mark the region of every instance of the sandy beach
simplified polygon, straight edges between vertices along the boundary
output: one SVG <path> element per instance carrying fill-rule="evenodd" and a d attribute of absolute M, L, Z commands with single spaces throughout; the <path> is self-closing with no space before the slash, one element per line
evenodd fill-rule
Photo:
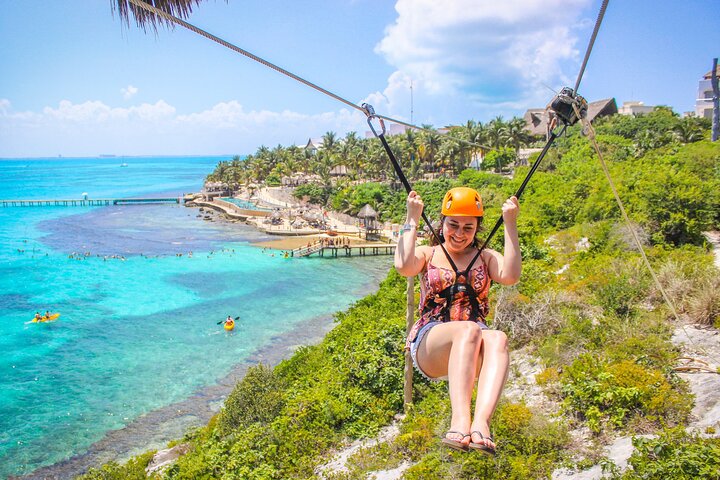
<path fill-rule="evenodd" d="M 362 244 L 387 244 L 382 241 L 369 241 L 359 237 L 360 230 L 357 226 L 346 223 L 335 212 L 328 212 L 331 224 L 330 229 L 335 231 L 339 234 L 331 236 L 318 229 L 316 233 L 302 234 L 278 234 L 276 239 L 251 244 L 256 247 L 278 250 L 293 250 L 316 242 L 321 239 L 332 239 L 333 243 L 342 245 L 347 244 L 353 245 Z M 236 197 L 262 206 L 266 208 L 276 208 L 283 212 L 280 225 L 273 227 L 266 225 L 266 217 L 245 217 L 241 220 L 261 231 L 267 231 L 267 228 L 292 232 L 293 228 L 290 221 L 291 217 L 300 215 L 288 215 L 287 210 L 313 209 L 313 207 L 294 201 L 290 195 L 281 189 L 261 188 L 252 195 L 242 191 Z M 221 220 L 230 221 L 237 221 L 236 215 L 225 205 L 212 202 L 204 202 L 196 200 L 196 206 L 206 207 L 205 214 Z M 390 236 L 392 232 L 383 231 L 383 235 Z M 306 231 L 308 227 L 304 227 Z"/>

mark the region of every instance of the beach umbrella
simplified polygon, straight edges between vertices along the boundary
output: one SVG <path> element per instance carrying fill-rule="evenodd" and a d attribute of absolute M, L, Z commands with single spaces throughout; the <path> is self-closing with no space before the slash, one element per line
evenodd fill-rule
<path fill-rule="evenodd" d="M 305 212 L 302 216 L 303 219 L 307 221 L 318 221 L 322 219 L 322 215 L 318 212 L 314 211 Z"/>

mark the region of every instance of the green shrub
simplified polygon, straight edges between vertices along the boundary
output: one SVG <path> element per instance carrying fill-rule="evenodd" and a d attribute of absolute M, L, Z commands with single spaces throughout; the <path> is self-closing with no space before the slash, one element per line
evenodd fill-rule
<path fill-rule="evenodd" d="M 405 480 L 422 480 L 448 478 L 457 478 L 448 475 L 450 466 L 449 463 L 443 461 L 441 452 L 437 452 L 423 457 L 419 462 L 413 465 L 405 471 L 404 476 Z"/>
<path fill-rule="evenodd" d="M 218 421 L 217 427 L 222 434 L 227 434 L 239 427 L 245 427 L 257 422 L 263 425 L 267 424 L 275 418 L 282 408 L 283 404 L 283 391 L 285 387 L 284 381 L 274 374 L 272 367 L 260 364 L 248 369 L 244 377 L 235 387 L 226 400 Z"/>
<path fill-rule="evenodd" d="M 349 458 L 346 464 L 350 469 L 351 472 L 357 472 L 356 478 L 365 478 L 368 476 L 362 474 L 368 472 L 392 469 L 398 467 L 402 461 L 402 457 L 398 455 L 393 445 L 387 442 L 383 442 L 368 448 L 361 448 Z"/>
<path fill-rule="evenodd" d="M 564 405 L 569 411 L 581 416 L 592 431 L 599 432 L 605 427 L 612 428 L 621 428 L 630 420 L 648 422 L 656 426 L 663 425 L 673 426 L 686 419 L 691 407 L 691 401 L 679 386 L 674 387 L 659 370 L 626 360 L 615 363 L 608 363 L 591 354 L 583 354 L 564 371 L 561 377 Z"/>
<path fill-rule="evenodd" d="M 156 451 L 150 451 L 138 456 L 132 458 L 122 466 L 116 462 L 110 462 L 98 468 L 92 468 L 86 473 L 77 477 L 78 480 L 144 480 L 148 478 L 145 473 L 145 470 L 152 459 Z"/>
<path fill-rule="evenodd" d="M 309 183 L 298 186 L 293 193 L 295 197 L 302 200 L 306 198 L 311 203 L 325 205 L 332 192 L 332 188 L 316 184 Z"/>
<path fill-rule="evenodd" d="M 612 479 L 633 480 L 663 478 L 678 480 L 714 480 L 720 478 L 720 438 L 703 438 L 698 435 L 688 433 L 680 427 L 664 431 L 658 438 L 633 438 L 633 444 L 636 449 L 628 461 L 630 468 L 626 472 L 613 474 Z"/>
<path fill-rule="evenodd" d="M 352 215 L 356 215 L 365 204 L 369 204 L 377 211 L 381 211 L 382 207 L 386 200 L 390 195 L 390 190 L 388 186 L 375 182 L 367 182 L 349 186 L 342 189 L 335 191 L 333 195 L 329 198 L 329 202 L 332 209 Z"/>

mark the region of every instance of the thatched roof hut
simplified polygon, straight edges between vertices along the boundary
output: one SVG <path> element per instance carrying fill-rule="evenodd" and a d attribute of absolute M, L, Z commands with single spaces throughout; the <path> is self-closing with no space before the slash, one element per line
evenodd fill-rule
<path fill-rule="evenodd" d="M 376 219 L 378 215 L 376 211 L 368 204 L 365 204 L 361 209 L 357 215 L 358 218 L 369 219 Z"/>

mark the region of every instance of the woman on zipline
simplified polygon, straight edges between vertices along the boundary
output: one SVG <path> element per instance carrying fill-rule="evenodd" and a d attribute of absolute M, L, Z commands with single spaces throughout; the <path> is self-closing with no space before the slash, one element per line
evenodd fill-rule
<path fill-rule="evenodd" d="M 410 350 L 414 365 L 427 378 L 437 381 L 447 379 L 452 410 L 451 426 L 442 441 L 451 448 L 466 451 L 471 448 L 494 454 L 496 446 L 490 432 L 490 419 L 496 407 L 506 380 L 509 361 L 505 332 L 489 329 L 484 321 L 489 310 L 488 295 L 491 279 L 506 286 L 517 283 L 521 273 L 521 257 L 517 232 L 518 200 L 513 195 L 501 206 L 504 225 L 504 255 L 490 249 L 479 250 L 477 237 L 483 218 L 483 208 L 480 194 L 472 188 L 459 187 L 448 190 L 443 201 L 438 235 L 441 245 L 433 237 L 430 246 L 416 246 L 416 231 L 424 205 L 419 195 L 412 190 L 407 197 L 407 216 L 395 254 L 395 266 L 400 274 L 407 277 L 421 274 L 420 317 L 409 333 L 406 346 Z M 472 392 L 477 384 L 477 393 L 474 413 L 471 417 Z"/>

